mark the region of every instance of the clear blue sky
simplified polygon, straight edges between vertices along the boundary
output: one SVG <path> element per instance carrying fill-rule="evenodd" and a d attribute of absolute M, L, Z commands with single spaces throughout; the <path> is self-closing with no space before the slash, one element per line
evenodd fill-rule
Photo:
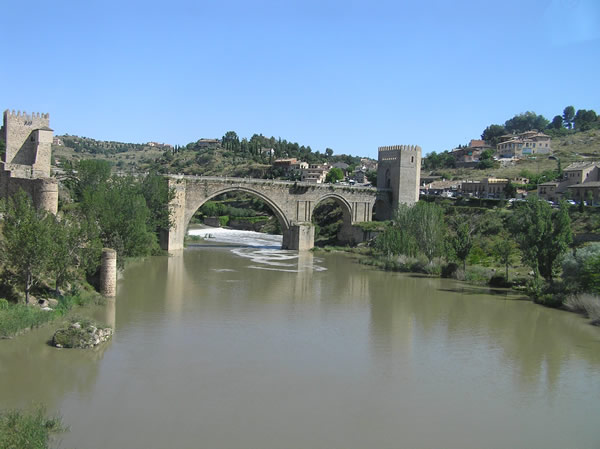
<path fill-rule="evenodd" d="M 600 112 L 600 4 L 599 0 L 501 1 L 287 1 L 283 0 L 237 1 L 47 1 L 6 2 L 0 9 L 0 28 L 3 34 L 0 108 L 51 113 L 51 126 L 57 134 L 67 133 L 107 140 L 184 144 L 202 137 L 221 137 L 228 129 L 248 138 L 254 133 L 284 138 L 323 151 L 327 146 L 337 152 L 376 157 L 378 145 L 420 144 L 425 152 L 442 151 L 479 136 L 488 123 L 502 123 L 517 113 L 532 110 L 551 119 L 568 105 Z"/>

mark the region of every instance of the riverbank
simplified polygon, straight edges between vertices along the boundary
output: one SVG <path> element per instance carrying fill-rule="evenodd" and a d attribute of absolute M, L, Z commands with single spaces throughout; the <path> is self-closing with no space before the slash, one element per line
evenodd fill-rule
<path fill-rule="evenodd" d="M 520 294 L 537 304 L 578 314 L 588 319 L 590 324 L 600 327 L 600 296 L 584 292 L 568 292 L 562 282 L 558 281 L 552 284 L 540 285 L 541 279 L 536 283 L 533 276 L 522 272 L 512 273 L 512 279 L 508 281 L 499 269 L 488 267 L 467 265 L 464 270 L 454 262 L 444 263 L 440 258 L 429 263 L 424 257 L 410 257 L 400 256 L 393 258 L 387 258 L 374 253 L 373 248 L 363 244 L 355 247 L 347 246 L 328 246 L 312 248 L 315 253 L 323 252 L 327 253 L 340 252 L 352 255 L 360 264 L 374 267 L 384 271 L 427 275 L 432 277 L 453 279 L 471 285 L 493 288 L 506 288 Z"/>
<path fill-rule="evenodd" d="M 0 299 L 0 339 L 12 338 L 30 330 L 42 326 L 66 315 L 73 309 L 77 307 L 83 307 L 93 303 L 99 304 L 103 301 L 103 297 L 88 285 L 81 289 L 66 295 L 42 300 L 42 304 L 36 303 L 27 305 L 20 303 L 12 303 L 4 299 Z"/>

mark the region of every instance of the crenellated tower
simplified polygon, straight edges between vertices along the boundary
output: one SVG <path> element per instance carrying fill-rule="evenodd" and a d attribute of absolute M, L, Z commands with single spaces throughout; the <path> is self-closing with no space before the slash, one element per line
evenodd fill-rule
<path fill-rule="evenodd" d="M 49 114 L 39 113 L 28 114 L 24 112 L 5 110 L 3 116 L 3 125 L 0 131 L 0 138 L 5 142 L 5 150 L 0 166 L 0 197 L 10 196 L 20 189 L 25 190 L 32 198 L 36 206 L 56 214 L 58 199 L 58 188 L 56 180 L 50 177 L 51 153 L 51 147 L 53 139 L 53 131 L 49 126 Z"/>
<path fill-rule="evenodd" d="M 51 146 L 53 137 L 53 132 L 49 125 L 49 114 L 18 112 L 5 110 L 4 115 L 4 125 L 2 131 L 2 135 L 6 148 L 3 160 L 6 168 L 19 172 L 25 172 L 30 171 L 30 177 L 50 177 Z"/>
<path fill-rule="evenodd" d="M 390 219 L 400 203 L 411 205 L 417 202 L 419 198 L 419 192 L 421 161 L 421 147 L 414 145 L 379 146 L 378 157 L 377 188 L 380 192 L 379 197 L 380 203 L 376 208 L 377 219 Z"/>

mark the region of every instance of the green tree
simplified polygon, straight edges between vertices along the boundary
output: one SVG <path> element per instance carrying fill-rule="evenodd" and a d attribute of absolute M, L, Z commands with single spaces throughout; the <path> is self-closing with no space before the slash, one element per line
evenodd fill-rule
<path fill-rule="evenodd" d="M 584 292 L 600 294 L 600 242 L 593 242 L 566 255 L 562 263 L 562 267 L 563 271 L 562 278 L 569 290 L 576 292 Z"/>
<path fill-rule="evenodd" d="M 334 167 L 329 170 L 329 171 L 326 176 L 325 182 L 328 183 L 334 183 L 343 179 L 344 179 L 344 175 L 342 170 L 338 167 Z"/>
<path fill-rule="evenodd" d="M 370 170 L 365 173 L 366 180 L 367 179 L 373 186 L 377 186 L 377 171 L 375 170 Z"/>
<path fill-rule="evenodd" d="M 575 116 L 575 108 L 572 106 L 567 106 L 563 111 L 563 115 L 562 117 L 565 127 L 569 129 L 572 129 L 573 125 L 573 121 Z"/>
<path fill-rule="evenodd" d="M 473 246 L 473 232 L 474 228 L 467 222 L 461 222 L 457 227 L 451 242 L 454 252 L 459 261 L 461 261 L 463 265 L 463 270 L 466 270 L 466 260 Z"/>
<path fill-rule="evenodd" d="M 559 116 L 561 115 L 556 115 L 552 120 L 549 126 L 550 127 L 553 129 L 562 129 L 563 127 L 563 117 Z"/>
<path fill-rule="evenodd" d="M 70 190 L 75 200 L 80 201 L 84 190 L 97 188 L 101 185 L 105 184 L 111 175 L 111 163 L 105 160 L 87 159 L 88 160 L 74 161 L 65 165 L 65 177 L 64 183 Z"/>
<path fill-rule="evenodd" d="M 482 132 L 481 138 L 489 144 L 495 147 L 499 141 L 500 137 L 506 134 L 507 132 L 504 126 L 495 124 L 491 124 Z"/>
<path fill-rule="evenodd" d="M 35 209 L 28 195 L 20 189 L 15 195 L 8 200 L 3 224 L 3 238 L 0 243 L 2 251 L 2 258 L 5 264 L 14 272 L 24 287 L 25 301 L 28 305 L 31 288 L 40 282 L 47 273 L 52 236 L 50 232 L 50 219 L 44 211 Z"/>
<path fill-rule="evenodd" d="M 169 188 L 167 179 L 154 171 L 152 171 L 142 179 L 140 186 L 141 192 L 146 202 L 149 212 L 149 229 L 157 234 L 162 230 L 168 230 L 172 226 L 171 215 L 171 211 L 168 206 L 170 201 L 174 198 L 175 191 Z"/>
<path fill-rule="evenodd" d="M 334 152 L 331 148 L 326 148 L 325 150 L 325 154 L 326 154 L 328 158 L 332 157 Z"/>
<path fill-rule="evenodd" d="M 554 212 L 548 203 L 540 199 L 536 196 L 530 195 L 525 203 L 518 208 L 513 215 L 511 223 L 512 232 L 521 250 L 523 262 L 533 270 L 536 277 L 540 275 L 547 280 L 552 280 L 559 265 L 562 257 L 572 240 L 572 233 L 567 204 L 562 200 L 558 211 Z"/>
<path fill-rule="evenodd" d="M 505 267 L 505 278 L 507 282 L 509 279 L 509 269 L 512 265 L 517 252 L 517 246 L 511 235 L 505 230 L 504 230 L 495 238 L 492 244 L 492 254 L 495 260 L 503 266 Z"/>
<path fill-rule="evenodd" d="M 124 257 L 136 257 L 150 254 L 158 248 L 158 244 L 156 236 L 151 228 L 152 222 L 146 200 L 140 191 L 135 178 L 114 176 L 109 181 L 95 189 L 84 189 L 81 205 L 82 211 L 89 221 L 97 225 L 99 236 L 104 246 L 117 250 L 119 264 L 123 263 Z"/>
<path fill-rule="evenodd" d="M 515 115 L 514 117 L 506 121 L 504 126 L 509 133 L 519 133 L 535 129 L 540 130 L 545 129 L 549 123 L 547 119 L 541 115 L 537 115 L 535 112 L 527 111 L 527 112 Z"/>
<path fill-rule="evenodd" d="M 87 221 L 73 214 L 65 215 L 59 220 L 53 216 L 48 216 L 50 231 L 52 237 L 48 251 L 49 260 L 48 273 L 54 277 L 56 294 L 60 295 L 60 288 L 67 282 L 73 281 L 85 273 L 92 273 L 99 265 L 102 248 L 95 226 L 90 226 Z"/>
<path fill-rule="evenodd" d="M 515 198 L 517 189 L 515 185 L 509 180 L 505 187 L 503 192 L 505 196 L 505 198 Z"/>

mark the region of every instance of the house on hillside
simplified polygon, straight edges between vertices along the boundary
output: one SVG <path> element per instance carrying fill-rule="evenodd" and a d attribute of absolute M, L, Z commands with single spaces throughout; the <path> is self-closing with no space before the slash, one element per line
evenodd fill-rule
<path fill-rule="evenodd" d="M 591 194 L 595 203 L 600 201 L 600 162 L 596 161 L 589 162 L 583 161 L 573 163 L 563 170 L 563 175 L 561 179 L 555 181 L 543 183 L 538 186 L 538 195 L 542 198 L 550 201 L 557 202 L 567 193 L 574 201 L 587 201 Z"/>
<path fill-rule="evenodd" d="M 505 135 L 500 137 L 500 142 L 497 146 L 497 152 L 501 158 L 514 158 L 518 159 L 535 154 L 547 154 L 551 153 L 551 137 L 535 130 L 522 133 Z"/>
<path fill-rule="evenodd" d="M 488 198 L 500 198 L 503 194 L 509 182 L 509 180 L 505 178 L 485 178 L 480 181 L 463 181 L 460 186 L 460 191 L 466 195 Z"/>
<path fill-rule="evenodd" d="M 456 162 L 456 167 L 474 167 L 479 163 L 480 157 L 483 151 L 491 148 L 485 141 L 472 139 L 467 147 L 463 147 L 452 150 L 452 155 Z"/>
<path fill-rule="evenodd" d="M 324 183 L 326 176 L 330 169 L 330 166 L 327 164 L 310 164 L 308 168 L 301 170 L 301 181 L 305 182 L 314 183 Z"/>

